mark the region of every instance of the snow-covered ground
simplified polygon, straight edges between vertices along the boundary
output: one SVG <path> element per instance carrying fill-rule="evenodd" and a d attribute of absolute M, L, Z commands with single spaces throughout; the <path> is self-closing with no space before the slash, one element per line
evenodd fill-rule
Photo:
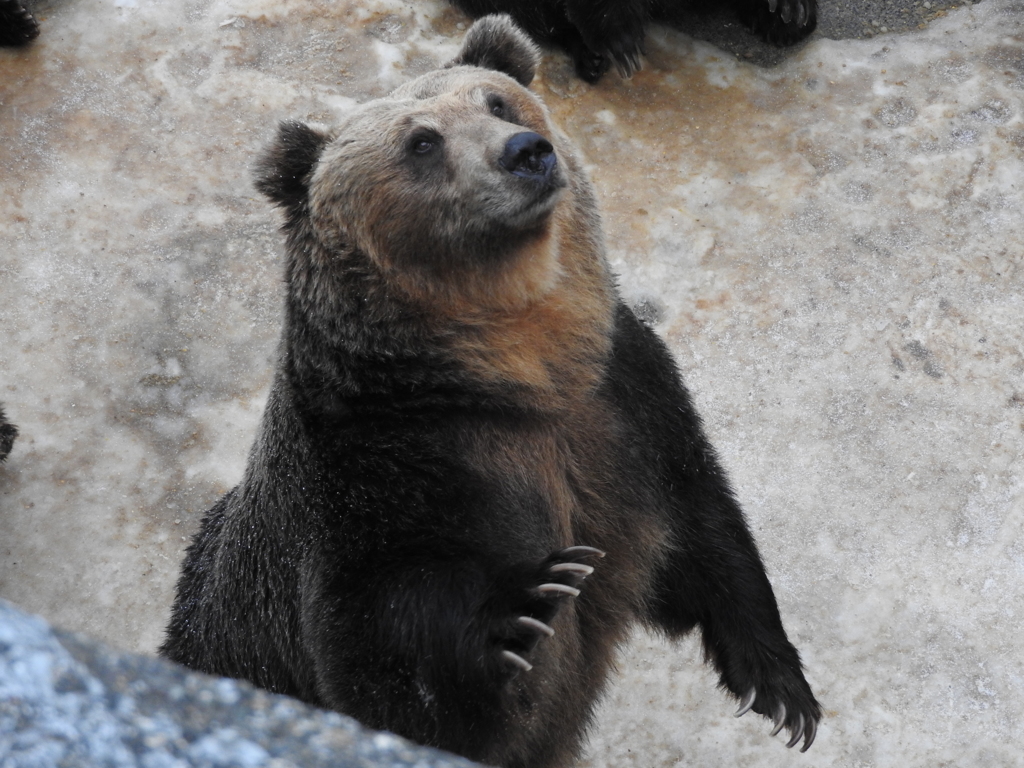
<path fill-rule="evenodd" d="M 788 627 L 827 713 L 815 746 L 803 756 L 789 751 L 752 715 L 736 720 L 692 640 L 677 647 L 642 634 L 626 649 L 595 728 L 585 766 L 1020 766 L 1024 755 L 1024 416 L 1024 2 L 987 0 L 951 11 L 919 32 L 845 41 L 815 40 L 772 70 L 759 69 L 675 31 L 652 28 L 645 69 L 629 82 L 610 74 L 595 88 L 574 80 L 567 58 L 550 53 L 535 87 L 587 156 L 602 201 L 610 249 L 625 295 L 653 318 L 677 355 L 758 537 Z M 84 631 L 123 648 L 152 652 L 160 641 L 182 552 L 203 511 L 239 479 L 264 398 L 278 332 L 281 291 L 278 217 L 250 185 L 252 160 L 284 117 L 330 122 L 357 101 L 379 95 L 454 54 L 466 20 L 439 0 L 75 0 L 47 5 L 41 39 L 27 51 L 0 50 L 0 399 L 23 432 L 0 476 L 0 595 L 64 628 Z"/>

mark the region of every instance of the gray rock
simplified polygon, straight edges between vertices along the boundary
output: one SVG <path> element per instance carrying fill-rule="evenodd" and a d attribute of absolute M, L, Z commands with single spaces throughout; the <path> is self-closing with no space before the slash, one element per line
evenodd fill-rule
<path fill-rule="evenodd" d="M 367 730 L 350 718 L 311 707 L 288 697 L 270 694 L 239 681 L 205 676 L 159 659 L 113 650 L 88 638 L 53 630 L 43 621 L 0 600 L 0 768 L 165 768 L 260 767 L 277 768 L 331 766 L 335 768 L 472 768 L 474 763 L 413 744 L 391 734 Z"/>

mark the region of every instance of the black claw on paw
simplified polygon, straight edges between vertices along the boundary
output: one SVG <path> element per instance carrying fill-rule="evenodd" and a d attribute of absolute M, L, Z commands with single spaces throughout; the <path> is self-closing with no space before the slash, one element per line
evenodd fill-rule
<path fill-rule="evenodd" d="M 781 46 L 791 45 L 803 39 L 815 30 L 817 18 L 817 0 L 743 0 L 740 4 L 740 13 L 741 21 L 767 42 Z"/>
<path fill-rule="evenodd" d="M 553 553 L 531 571 L 525 591 L 513 606 L 513 619 L 498 637 L 499 654 L 505 664 L 514 670 L 529 672 L 533 666 L 527 657 L 541 639 L 553 636 L 556 631 L 549 625 L 567 599 L 579 597 L 584 580 L 593 573 L 594 567 L 584 561 L 597 562 L 605 553 L 592 547 L 574 546 Z"/>

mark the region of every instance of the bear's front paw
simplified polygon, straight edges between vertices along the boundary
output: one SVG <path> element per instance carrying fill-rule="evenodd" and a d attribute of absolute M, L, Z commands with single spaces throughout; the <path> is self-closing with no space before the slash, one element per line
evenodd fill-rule
<path fill-rule="evenodd" d="M 794 44 L 813 32 L 816 26 L 817 4 L 816 0 L 745 0 L 745 5 L 741 11 L 742 20 L 757 34 L 767 42 L 782 46 Z"/>
<path fill-rule="evenodd" d="M 774 737 L 784 728 L 788 729 L 791 737 L 785 746 L 791 748 L 803 740 L 802 752 L 806 752 L 814 742 L 821 715 L 820 707 L 805 680 L 800 676 L 799 681 L 779 682 L 774 685 L 751 686 L 743 697 L 734 716 L 739 717 L 752 710 L 773 720 L 774 727 L 770 735 Z"/>
<path fill-rule="evenodd" d="M 500 656 L 504 662 L 520 670 L 528 672 L 534 667 L 527 658 L 542 637 L 552 637 L 556 631 L 549 625 L 567 600 L 578 597 L 584 581 L 595 569 L 584 561 L 594 561 L 603 557 L 605 553 L 595 548 L 584 546 L 574 546 L 554 552 L 537 566 L 530 575 L 524 592 L 513 606 L 513 620 L 499 640 Z"/>

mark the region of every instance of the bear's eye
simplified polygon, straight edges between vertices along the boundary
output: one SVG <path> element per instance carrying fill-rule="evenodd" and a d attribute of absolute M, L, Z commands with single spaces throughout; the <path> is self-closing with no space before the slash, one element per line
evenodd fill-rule
<path fill-rule="evenodd" d="M 501 119 L 505 119 L 508 113 L 508 110 L 504 101 L 499 96 L 490 96 L 488 99 L 488 107 L 491 114 Z"/>
<path fill-rule="evenodd" d="M 409 140 L 409 148 L 414 154 L 421 155 L 426 155 L 432 152 L 440 143 L 440 138 L 434 134 L 426 133 L 418 133 Z"/>

